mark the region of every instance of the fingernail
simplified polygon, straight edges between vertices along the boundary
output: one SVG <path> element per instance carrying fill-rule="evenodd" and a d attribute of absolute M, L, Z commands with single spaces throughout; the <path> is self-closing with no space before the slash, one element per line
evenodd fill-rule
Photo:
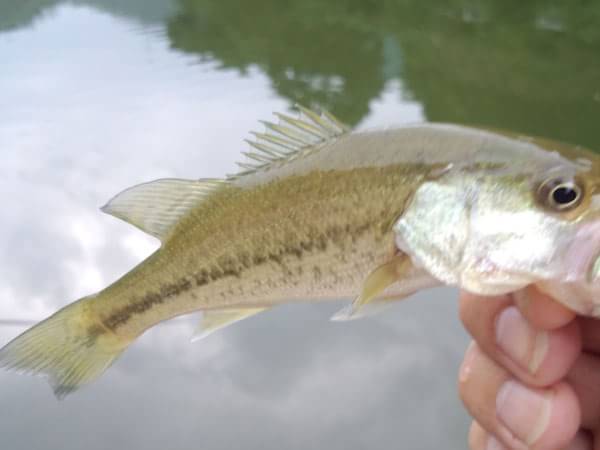
<path fill-rule="evenodd" d="M 512 434 L 526 445 L 530 446 L 538 440 L 547 428 L 551 416 L 552 402 L 552 391 L 544 392 L 529 389 L 517 382 L 512 380 L 508 380 L 503 384 L 498 393 L 496 400 L 496 406 L 498 419 L 505 425 Z"/>
<path fill-rule="evenodd" d="M 501 312 L 496 323 L 496 339 L 499 346 L 509 357 L 533 374 L 538 370 L 546 355 L 548 348 L 548 334 L 544 331 L 538 331 L 531 327 L 519 311 L 515 306 L 510 306 Z"/>
<path fill-rule="evenodd" d="M 474 360 L 476 354 L 475 349 L 475 341 L 471 341 L 465 353 L 465 356 L 459 372 L 459 381 L 463 383 L 467 381 L 471 374 Z"/>
<path fill-rule="evenodd" d="M 495 437 L 491 436 L 487 439 L 486 450 L 506 450 L 506 447 L 499 442 Z"/>

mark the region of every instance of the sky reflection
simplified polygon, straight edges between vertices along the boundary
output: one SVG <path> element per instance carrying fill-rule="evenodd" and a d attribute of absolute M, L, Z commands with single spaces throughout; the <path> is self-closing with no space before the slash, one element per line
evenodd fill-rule
<path fill-rule="evenodd" d="M 140 182 L 167 176 L 189 178 L 214 177 L 233 172 L 249 130 L 257 129 L 257 121 L 290 107 L 290 101 L 279 96 L 260 67 L 252 67 L 242 76 L 236 69 L 217 69 L 219 63 L 194 57 L 173 49 L 160 22 L 139 20 L 106 12 L 107 7 L 66 4 L 44 10 L 28 27 L 11 27 L 0 34 L 0 60 L 4 61 L 0 81 L 0 189 L 3 199 L 0 221 L 0 320 L 39 319 L 79 297 L 94 292 L 122 275 L 156 248 L 157 242 L 133 228 L 97 210 L 118 191 Z M 339 305 L 298 305 L 281 307 L 216 334 L 195 345 L 188 344 L 196 319 L 192 317 L 147 332 L 97 383 L 58 403 L 42 380 L 0 372 L 0 400 L 4 406 L 0 424 L 3 445 L 11 449 L 199 448 L 214 449 L 261 449 L 464 448 L 467 421 L 455 394 L 455 374 L 466 339 L 456 317 L 455 293 L 439 289 L 391 309 L 386 315 L 349 324 L 331 324 L 327 319 Z M 387 81 L 381 94 L 369 101 L 370 114 L 359 122 L 360 128 L 424 120 L 422 105 L 410 97 L 400 79 Z M 23 330 L 17 326 L 0 327 L 0 345 Z"/>

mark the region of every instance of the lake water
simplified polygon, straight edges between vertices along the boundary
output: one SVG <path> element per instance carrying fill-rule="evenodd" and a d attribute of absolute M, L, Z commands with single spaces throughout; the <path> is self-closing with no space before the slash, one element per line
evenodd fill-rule
<path fill-rule="evenodd" d="M 217 177 L 234 172 L 249 131 L 261 129 L 257 122 L 298 102 L 326 108 L 359 129 L 429 120 L 482 125 L 550 137 L 600 149 L 600 9 L 598 2 L 519 1 L 515 0 L 375 1 L 178 0 L 11 0 L 0 2 L 0 345 L 22 332 L 27 323 L 38 320 L 75 299 L 98 290 L 123 274 L 157 248 L 157 241 L 97 210 L 113 195 L 131 185 L 161 177 Z M 0 436 L 2 449 L 274 449 L 465 449 L 468 421 L 456 394 L 456 375 L 467 338 L 457 319 L 456 291 L 443 289 L 420 294 L 377 317 L 345 324 L 330 323 L 327 318 L 343 305 L 297 305 L 280 307 L 226 329 L 198 343 L 188 343 L 198 317 L 179 319 L 149 331 L 98 381 L 59 403 L 43 380 L 0 372 Z"/>

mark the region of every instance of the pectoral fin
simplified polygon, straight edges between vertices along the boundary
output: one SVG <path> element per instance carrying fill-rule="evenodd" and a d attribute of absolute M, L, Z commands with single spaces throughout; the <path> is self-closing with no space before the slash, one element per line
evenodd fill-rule
<path fill-rule="evenodd" d="M 245 308 L 216 310 L 212 310 L 204 312 L 200 325 L 192 336 L 192 342 L 202 339 L 220 329 L 254 315 L 269 308 L 258 307 L 256 308 Z"/>
<path fill-rule="evenodd" d="M 371 272 L 365 280 L 361 294 L 349 305 L 334 315 L 331 320 L 336 321 L 343 321 L 355 319 L 376 313 L 393 303 L 406 297 L 421 289 L 438 285 L 438 281 L 422 270 L 415 268 L 409 256 L 403 253 L 398 253 L 391 259 Z M 401 282 L 397 291 L 389 295 L 383 296 L 384 292 L 392 285 Z"/>

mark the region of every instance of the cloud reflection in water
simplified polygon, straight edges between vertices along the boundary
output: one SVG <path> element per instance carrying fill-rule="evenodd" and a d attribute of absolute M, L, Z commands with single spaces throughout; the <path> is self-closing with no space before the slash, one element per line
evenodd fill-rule
<path fill-rule="evenodd" d="M 149 331 L 96 383 L 63 402 L 56 402 L 47 386 L 38 379 L 0 372 L 0 400 L 5 407 L 0 426 L 3 444 L 12 450 L 39 448 L 81 449 L 130 448 L 276 449 L 463 448 L 467 420 L 454 393 L 455 376 L 465 338 L 457 320 L 454 294 L 440 290 L 396 307 L 384 316 L 342 325 L 326 321 L 338 305 L 298 305 L 282 307 L 243 322 L 194 345 L 187 344 L 196 320 L 189 318 Z M 4 63 L 0 87 L 6 107 L 0 108 L 0 190 L 3 194 L 0 263 L 0 315 L 2 319 L 43 317 L 60 307 L 115 280 L 152 251 L 158 243 L 131 227 L 99 212 L 98 207 L 124 187 L 159 177 L 211 177 L 233 172 L 248 131 L 257 127 L 256 121 L 290 105 L 274 93 L 266 76 L 254 67 L 243 77 L 235 70 L 215 70 L 215 62 L 201 62 L 171 49 L 161 33 L 135 33 L 130 22 L 88 7 L 60 6 L 28 28 L 11 30 L 0 35 L 0 54 Z M 391 81 L 380 98 L 371 101 L 371 114 L 360 123 L 364 127 L 422 120 L 422 107 L 416 102 L 401 100 L 402 83 Z M 0 327 L 0 344 L 22 331 L 15 326 Z"/>

